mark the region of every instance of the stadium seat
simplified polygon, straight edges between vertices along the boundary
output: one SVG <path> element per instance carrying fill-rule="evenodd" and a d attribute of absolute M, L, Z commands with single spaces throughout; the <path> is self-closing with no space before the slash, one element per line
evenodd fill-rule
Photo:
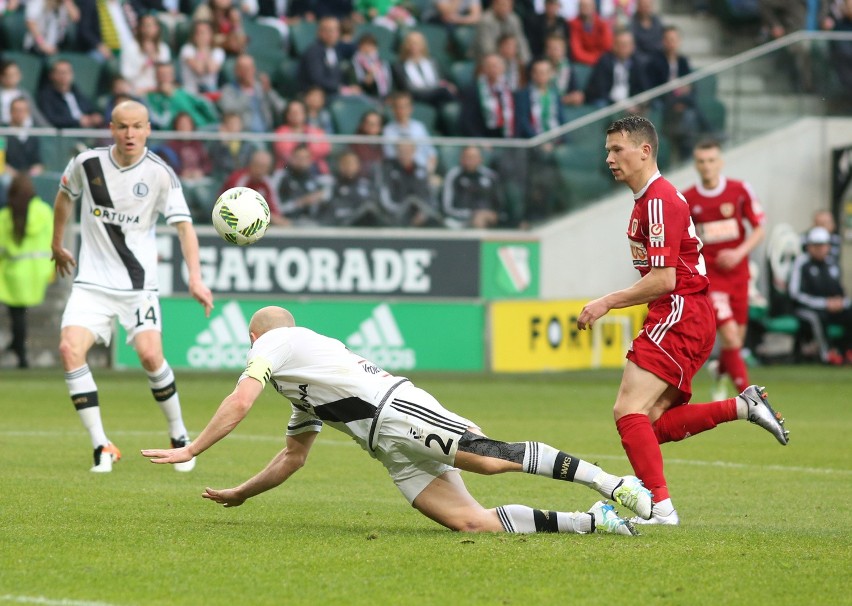
<path fill-rule="evenodd" d="M 63 60 L 67 61 L 72 65 L 74 73 L 74 83 L 79 91 L 87 97 L 94 103 L 100 92 L 100 88 L 101 76 L 104 66 L 96 60 L 83 53 L 77 53 L 63 52 L 54 56 L 51 61 Z"/>
<path fill-rule="evenodd" d="M 35 98 L 40 85 L 44 67 L 44 63 L 41 57 L 37 55 L 25 52 L 17 51 L 9 51 L 3 53 L 3 61 L 13 61 L 19 66 L 22 76 L 20 87 L 30 93 Z"/>
<path fill-rule="evenodd" d="M 565 118 L 565 122 L 568 123 L 584 116 L 596 110 L 596 108 L 591 105 L 582 105 L 578 106 L 568 105 L 563 105 L 563 114 Z"/>
<path fill-rule="evenodd" d="M 46 172 L 51 172 L 62 173 L 70 160 L 78 153 L 77 144 L 85 145 L 85 142 L 79 142 L 73 138 L 57 136 L 55 137 L 45 137 L 40 140 L 40 150 L 42 161 Z"/>
<path fill-rule="evenodd" d="M 39 175 L 32 176 L 31 179 L 37 195 L 43 200 L 52 206 L 55 200 L 58 189 L 59 182 L 62 175 L 62 172 L 46 172 Z"/>
<path fill-rule="evenodd" d="M 592 66 L 578 63 L 573 63 L 570 68 L 574 71 L 577 83 L 577 88 L 580 90 L 585 90 L 588 81 L 592 71 Z"/>
<path fill-rule="evenodd" d="M 413 107 L 412 118 L 413 118 L 423 123 L 429 133 L 434 133 L 436 128 L 437 120 L 437 110 L 432 105 L 422 102 L 414 102 Z"/>
<path fill-rule="evenodd" d="M 475 77 L 475 63 L 472 61 L 456 61 L 451 65 L 450 72 L 450 79 L 455 83 L 459 90 L 463 90 L 473 85 Z"/>
<path fill-rule="evenodd" d="M 289 99 L 297 95 L 299 91 L 298 72 L 299 65 L 298 60 L 290 59 L 285 58 L 283 61 L 279 62 L 277 69 L 271 76 L 273 85 L 276 91 L 285 98 Z"/>
<path fill-rule="evenodd" d="M 304 52 L 316 39 L 316 32 L 317 26 L 315 22 L 300 21 L 291 25 L 289 30 L 291 46 L 292 51 L 296 57 L 301 56 Z"/>
<path fill-rule="evenodd" d="M 271 26 L 254 21 L 250 19 L 244 19 L 243 22 L 244 29 L 248 39 L 247 48 L 247 52 L 253 56 L 257 60 L 262 57 L 274 57 L 280 60 L 284 54 L 282 38 L 278 30 Z"/>
<path fill-rule="evenodd" d="M 331 103 L 329 109 L 335 124 L 337 134 L 341 134 L 346 135 L 355 133 L 363 113 L 369 110 L 376 110 L 375 105 L 365 98 L 356 96 L 350 97 L 336 97 Z"/>
<path fill-rule="evenodd" d="M 592 202 L 610 193 L 613 188 L 613 180 L 597 171 L 574 169 L 565 169 L 560 165 L 559 169 L 569 195 L 569 208 L 573 210 L 587 206 Z"/>
<path fill-rule="evenodd" d="M 594 146 L 601 153 L 595 153 L 591 145 L 570 142 L 565 144 L 557 146 L 554 151 L 555 160 L 561 170 L 598 172 L 603 162 L 604 157 L 602 144 Z"/>
<path fill-rule="evenodd" d="M 720 136 L 724 134 L 725 130 L 727 109 L 723 103 L 715 98 L 704 98 L 698 97 L 698 107 L 702 115 L 707 123 L 711 133 L 716 136 Z"/>
<path fill-rule="evenodd" d="M 472 26 L 456 26 L 453 30 L 452 37 L 453 49 L 456 57 L 463 60 L 468 59 L 471 55 L 470 50 L 475 37 L 475 28 Z"/>
<path fill-rule="evenodd" d="M 717 76 L 715 74 L 711 74 L 693 83 L 692 85 L 696 98 L 700 99 L 703 98 L 715 98 L 717 94 L 718 86 Z"/>
<path fill-rule="evenodd" d="M 3 42 L 1 47 L 11 51 L 22 51 L 24 39 L 27 31 L 23 10 L 18 10 L 14 12 L 7 12 L 2 15 L 2 22 L 0 26 L 2 33 Z"/>
<path fill-rule="evenodd" d="M 461 136 L 461 131 L 460 126 L 461 106 L 460 102 L 454 101 L 442 104 L 440 111 L 440 115 L 439 126 L 444 135 L 449 136 Z"/>

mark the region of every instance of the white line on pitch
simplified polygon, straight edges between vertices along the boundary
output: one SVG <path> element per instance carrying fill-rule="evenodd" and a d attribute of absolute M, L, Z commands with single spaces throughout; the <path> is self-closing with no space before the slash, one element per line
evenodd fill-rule
<path fill-rule="evenodd" d="M 99 602 L 81 600 L 61 599 L 53 599 L 40 596 L 28 596 L 7 594 L 5 595 L 0 595 L 0 602 L 9 602 L 23 604 L 36 604 L 46 606 L 114 606 L 108 603 L 97 601 Z"/>
<path fill-rule="evenodd" d="M 708 467 L 717 467 L 800 473 L 852 475 L 852 470 L 831 468 L 777 465 L 760 465 L 721 461 L 711 461 L 669 458 L 665 458 L 666 464 L 685 465 Z M 17 437 L 66 437 L 79 436 L 80 432 L 60 431 L 11 431 L 0 431 L 0 436 Z M 259 435 L 234 433 L 229 435 L 227 439 L 242 441 L 284 443 L 284 431 L 279 435 Z M 110 431 L 110 435 L 123 436 L 162 436 L 164 432 L 127 430 Z M 582 457 L 588 461 L 603 460 L 624 461 L 624 455 L 586 454 Z M 323 440 L 314 445 L 351 446 L 356 443 L 349 440 Z"/>

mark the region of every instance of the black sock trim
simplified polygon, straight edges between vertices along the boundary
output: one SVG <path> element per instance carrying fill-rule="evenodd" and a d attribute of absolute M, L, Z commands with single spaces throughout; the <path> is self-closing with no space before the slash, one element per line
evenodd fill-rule
<path fill-rule="evenodd" d="M 554 511 L 544 511 L 536 509 L 533 509 L 534 524 L 537 532 L 552 533 L 557 533 L 558 531 L 557 513 Z"/>
<path fill-rule="evenodd" d="M 167 400 L 176 394 L 176 384 L 173 380 L 170 384 L 160 388 L 151 388 L 152 393 L 154 398 L 157 402 L 162 402 Z"/>
<path fill-rule="evenodd" d="M 553 478 L 568 481 L 573 481 L 578 468 L 580 459 L 579 459 L 561 451 L 556 455 L 553 471 Z"/>
<path fill-rule="evenodd" d="M 74 394 L 71 395 L 71 400 L 76 410 L 81 410 L 87 408 L 99 406 L 98 393 L 96 390 L 91 392 L 87 392 Z"/>

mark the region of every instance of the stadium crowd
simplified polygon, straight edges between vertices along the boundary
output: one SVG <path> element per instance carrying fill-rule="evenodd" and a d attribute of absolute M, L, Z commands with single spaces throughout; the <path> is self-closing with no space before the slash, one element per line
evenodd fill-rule
<path fill-rule="evenodd" d="M 430 143 L 433 136 L 463 136 L 488 139 L 533 138 L 573 119 L 691 72 L 690 60 L 680 52 L 680 33 L 659 14 L 652 0 L 46 0 L 0 1 L 5 42 L 0 61 L 0 125 L 101 128 L 115 103 L 132 98 L 147 105 L 155 130 L 223 132 L 222 141 L 159 140 L 154 148 L 180 175 L 197 220 L 206 220 L 213 201 L 225 184 L 262 182 L 278 224 L 339 225 L 525 226 L 566 209 L 566 194 L 582 195 L 561 161 L 582 143 L 568 137 L 529 151 L 483 145 L 475 151 Z M 684 86 L 646 107 L 632 108 L 659 123 L 674 156 L 687 159 L 698 136 L 722 130 L 703 114 L 696 90 Z M 823 28 L 848 28 L 852 22 L 852 1 L 828 1 L 820 19 Z M 385 144 L 330 144 L 326 134 L 383 135 Z M 246 177 L 252 152 L 262 148 L 273 155 L 265 174 Z M 783 11 L 766 9 L 767 31 L 775 35 L 794 27 Z M 275 134 L 270 143 L 240 141 L 239 132 Z M 43 167 L 36 141 L 25 162 Z M 413 163 L 401 157 L 400 146 L 414 145 Z M 13 121 L 12 102 L 25 104 Z M 603 158 L 594 167 L 603 174 Z"/>

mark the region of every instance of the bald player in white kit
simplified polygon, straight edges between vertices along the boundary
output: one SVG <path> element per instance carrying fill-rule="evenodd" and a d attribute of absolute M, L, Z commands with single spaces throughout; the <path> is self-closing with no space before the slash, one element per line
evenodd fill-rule
<path fill-rule="evenodd" d="M 183 420 L 173 372 L 163 356 L 157 270 L 156 222 L 160 214 L 176 228 L 189 277 L 189 292 L 203 307 L 208 317 L 213 305 L 212 293 L 202 282 L 197 238 L 179 180 L 169 166 L 145 146 L 151 129 L 146 107 L 134 100 L 117 104 L 112 113 L 110 127 L 115 144 L 84 151 L 69 162 L 62 177 L 54 208 L 53 258 L 60 276 L 70 275 L 77 268 L 72 290 L 63 315 L 59 349 L 72 402 L 90 436 L 94 453 L 93 472 L 110 472 L 114 462 L 120 460 L 121 452 L 107 437 L 102 424 L 97 387 L 86 360 L 88 351 L 97 342 L 109 345 L 115 318 L 121 323 L 147 374 L 150 388 L 168 422 L 172 446 L 185 445 L 189 439 Z M 63 244 L 65 226 L 77 200 L 81 200 L 79 264 Z M 193 460 L 176 467 L 180 471 L 190 471 L 194 465 Z"/>
<path fill-rule="evenodd" d="M 281 484 L 303 466 L 315 439 L 325 423 L 352 437 L 370 456 L 379 460 L 412 506 L 431 519 L 451 529 L 470 532 L 546 532 L 635 534 L 632 525 L 617 516 L 613 506 L 599 500 L 588 512 L 561 512 L 537 510 L 523 505 L 506 505 L 486 510 L 468 493 L 457 468 L 486 475 L 515 471 L 580 483 L 648 518 L 651 514 L 651 495 L 634 476 L 616 477 L 594 465 L 540 442 L 505 443 L 486 438 L 476 424 L 443 408 L 434 397 L 413 385 L 408 379 L 390 374 L 350 350 L 339 341 L 295 325 L 294 317 L 282 307 L 267 307 L 256 312 L 249 323 L 251 345 L 248 362 L 232 394 L 226 397 L 205 429 L 191 444 L 172 450 L 142 450 L 142 454 L 154 462 L 178 464 L 189 461 L 229 434 L 244 418 L 268 382 L 293 405 L 287 430 L 286 447 L 259 473 L 236 488 L 217 490 L 207 488 L 202 496 L 227 507 L 241 506 L 246 500 Z"/>

